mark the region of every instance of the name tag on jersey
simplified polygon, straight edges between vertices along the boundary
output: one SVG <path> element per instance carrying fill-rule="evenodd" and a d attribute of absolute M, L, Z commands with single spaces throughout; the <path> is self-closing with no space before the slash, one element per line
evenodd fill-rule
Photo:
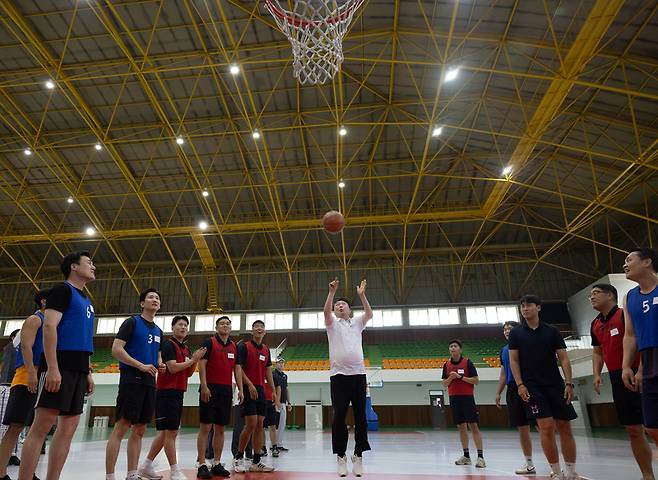
<path fill-rule="evenodd" d="M 463 370 L 465 369 L 458 369 L 457 372 L 458 374 L 463 375 L 465 371 Z"/>
<path fill-rule="evenodd" d="M 614 328 L 610 330 L 610 334 L 611 336 L 615 336 L 619 335 L 619 331 L 618 328 Z"/>
<path fill-rule="evenodd" d="M 264 361 L 266 360 L 266 357 L 264 355 L 260 354 L 259 356 L 259 360 Z"/>
<path fill-rule="evenodd" d="M 234 353 L 229 352 L 228 354 L 227 352 L 227 356 L 229 359 L 233 359 L 234 357 Z"/>
<path fill-rule="evenodd" d="M 154 337 L 154 341 L 157 343 L 160 343 L 160 336 L 155 335 Z"/>
<path fill-rule="evenodd" d="M 652 300 L 653 305 L 658 305 L 658 297 L 653 297 L 653 302 Z"/>

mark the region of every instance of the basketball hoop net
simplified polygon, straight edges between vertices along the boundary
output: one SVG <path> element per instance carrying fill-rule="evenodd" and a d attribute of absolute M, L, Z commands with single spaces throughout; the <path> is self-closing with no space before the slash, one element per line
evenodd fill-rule
<path fill-rule="evenodd" d="M 342 41 L 355 13 L 365 0 L 346 0 L 338 7 L 338 0 L 293 0 L 293 11 L 288 11 L 282 7 L 279 0 L 265 0 L 265 6 L 274 18 L 281 31 L 285 34 L 291 43 L 294 59 L 293 64 L 294 76 L 303 84 L 323 84 L 334 77 L 339 70 L 343 60 Z"/>

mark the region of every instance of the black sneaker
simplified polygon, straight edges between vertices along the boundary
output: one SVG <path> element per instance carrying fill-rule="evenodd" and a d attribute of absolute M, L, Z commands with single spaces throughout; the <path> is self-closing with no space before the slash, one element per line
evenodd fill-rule
<path fill-rule="evenodd" d="M 11 455 L 10 460 L 9 458 L 8 465 L 11 466 L 20 466 L 20 459 L 15 455 Z"/>
<path fill-rule="evenodd" d="M 290 450 L 282 446 L 278 446 L 277 449 L 278 447 L 279 452 L 287 452 Z"/>
<path fill-rule="evenodd" d="M 265 446 L 262 448 L 261 455 L 262 457 L 267 456 L 268 456 L 268 451 L 266 447 Z"/>
<path fill-rule="evenodd" d="M 276 447 L 274 447 L 271 449 L 272 453 L 272 457 L 279 457 L 279 449 Z"/>
<path fill-rule="evenodd" d="M 211 471 L 211 472 L 213 476 L 226 477 L 230 477 L 230 472 L 226 470 L 222 464 L 218 462 L 218 464 L 212 466 Z"/>
<path fill-rule="evenodd" d="M 10 476 L 9 478 L 9 476 L 7 473 L 4 477 L 0 478 L 0 480 L 12 480 Z"/>
<path fill-rule="evenodd" d="M 197 478 L 204 479 L 212 479 L 212 475 L 207 465 L 203 464 L 204 465 L 199 466 L 197 472 Z"/>

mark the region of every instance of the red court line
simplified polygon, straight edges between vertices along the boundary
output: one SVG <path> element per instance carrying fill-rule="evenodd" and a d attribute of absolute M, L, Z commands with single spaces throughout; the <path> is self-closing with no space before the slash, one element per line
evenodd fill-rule
<path fill-rule="evenodd" d="M 492 480 L 533 479 L 540 480 L 550 478 L 546 476 L 493 475 L 481 474 L 466 475 L 462 474 L 434 474 L 430 475 L 422 474 L 394 474 L 366 473 L 360 478 L 364 480 L 448 480 Z M 231 471 L 231 479 L 244 480 L 334 480 L 340 479 L 336 473 L 300 472 L 276 471 L 269 473 L 235 473 Z M 196 480 L 196 470 L 185 469 L 184 471 L 189 480 Z M 158 472 L 163 475 L 165 480 L 169 480 L 169 470 Z M 353 480 L 357 478 L 350 473 L 346 479 Z"/>

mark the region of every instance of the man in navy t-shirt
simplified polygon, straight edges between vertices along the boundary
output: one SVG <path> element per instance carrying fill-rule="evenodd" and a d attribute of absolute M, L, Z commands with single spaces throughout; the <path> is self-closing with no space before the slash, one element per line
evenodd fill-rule
<path fill-rule="evenodd" d="M 514 472 L 519 475 L 536 473 L 532 458 L 532 443 L 530 435 L 530 429 L 523 402 L 519 397 L 518 392 L 511 369 L 509 349 L 509 345 L 505 345 L 500 352 L 500 357 L 501 367 L 497 392 L 495 401 L 498 408 L 502 408 L 500 403 L 502 391 L 507 387 L 506 400 L 508 415 L 510 426 L 518 428 L 520 444 L 525 458 L 525 465 Z M 519 323 L 515 321 L 506 321 L 503 326 L 503 333 L 506 340 L 509 340 L 509 335 L 513 328 L 517 327 Z"/>
<path fill-rule="evenodd" d="M 161 305 L 159 292 L 152 287 L 143 291 L 140 295 L 141 314 L 132 316 L 124 321 L 115 337 L 112 347 L 112 356 L 120 362 L 120 377 L 116 408 L 116 422 L 106 446 L 106 480 L 114 480 L 114 472 L 122 439 L 132 426 L 132 431 L 127 450 L 128 464 L 127 480 L 138 480 L 138 466 L 142 439 L 146 426 L 151 420 L 155 407 L 155 393 L 156 377 L 159 367 L 165 368 L 161 359 L 162 330 L 155 322 L 155 316 Z"/>

